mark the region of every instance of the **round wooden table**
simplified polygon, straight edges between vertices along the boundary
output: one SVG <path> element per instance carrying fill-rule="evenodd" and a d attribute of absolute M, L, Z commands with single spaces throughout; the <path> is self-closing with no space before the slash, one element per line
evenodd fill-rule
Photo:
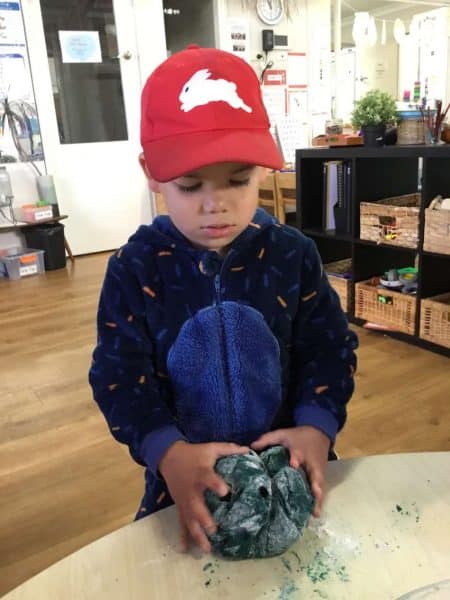
<path fill-rule="evenodd" d="M 131 524 L 79 550 L 26 582 L 5 596 L 5 600 L 82 600 L 216 599 L 317 599 L 382 600 L 400 598 L 450 598 L 450 452 L 387 455 L 337 461 L 328 465 L 327 496 L 321 519 L 313 519 L 301 539 L 283 555 L 269 559 L 232 562 L 196 551 L 186 554 L 177 553 L 178 529 L 176 515 L 172 507 Z"/>

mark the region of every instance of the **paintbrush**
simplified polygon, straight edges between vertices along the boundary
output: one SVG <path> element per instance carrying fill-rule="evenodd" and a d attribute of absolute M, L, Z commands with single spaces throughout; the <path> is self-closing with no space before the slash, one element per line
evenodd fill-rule
<path fill-rule="evenodd" d="M 436 115 L 434 121 L 434 127 L 433 129 L 434 139 L 437 139 L 439 134 L 439 129 L 441 120 L 442 100 L 436 100 Z"/>
<path fill-rule="evenodd" d="M 416 107 L 418 107 L 420 111 L 423 123 L 425 126 L 425 115 L 423 107 L 419 105 L 416 105 Z"/>
<path fill-rule="evenodd" d="M 444 112 L 440 111 L 440 116 L 439 120 L 436 124 L 436 129 L 435 133 L 436 137 L 438 137 L 443 123 L 445 119 L 450 108 L 450 103 L 449 103 L 446 108 Z M 441 103 L 441 109 L 442 107 L 442 101 Z"/>

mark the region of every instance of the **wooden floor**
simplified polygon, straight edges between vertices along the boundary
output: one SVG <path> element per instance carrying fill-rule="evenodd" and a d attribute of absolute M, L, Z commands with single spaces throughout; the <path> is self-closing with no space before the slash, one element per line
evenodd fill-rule
<path fill-rule="evenodd" d="M 112 439 L 94 402 L 86 379 L 95 338 L 95 316 L 100 286 L 108 257 L 104 254 L 79 258 L 65 269 L 13 282 L 0 281 L 0 595 L 69 553 L 132 520 L 143 490 L 143 471 L 130 458 L 127 451 Z M 448 359 L 388 338 L 380 334 L 359 330 L 361 342 L 356 394 L 349 407 L 348 425 L 339 438 L 338 449 L 341 457 L 380 453 L 431 450 L 450 450 L 450 380 Z"/>

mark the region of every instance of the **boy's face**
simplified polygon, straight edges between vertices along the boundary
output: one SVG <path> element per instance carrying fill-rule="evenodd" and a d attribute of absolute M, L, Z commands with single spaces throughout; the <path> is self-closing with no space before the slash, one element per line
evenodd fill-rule
<path fill-rule="evenodd" d="M 139 159 L 146 173 L 151 190 L 163 194 L 170 217 L 175 226 L 197 247 L 223 252 L 227 247 L 251 222 L 258 204 L 258 187 L 268 174 L 266 168 L 239 163 L 221 163 L 201 168 L 166 183 L 158 182 L 152 178 L 145 166 L 145 160 L 142 154 Z"/>

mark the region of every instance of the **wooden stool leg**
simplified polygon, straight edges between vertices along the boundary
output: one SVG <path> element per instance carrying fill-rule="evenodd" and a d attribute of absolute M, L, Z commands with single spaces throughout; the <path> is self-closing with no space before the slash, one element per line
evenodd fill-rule
<path fill-rule="evenodd" d="M 64 246 L 71 261 L 74 262 L 74 257 L 66 237 L 64 235 Z"/>

